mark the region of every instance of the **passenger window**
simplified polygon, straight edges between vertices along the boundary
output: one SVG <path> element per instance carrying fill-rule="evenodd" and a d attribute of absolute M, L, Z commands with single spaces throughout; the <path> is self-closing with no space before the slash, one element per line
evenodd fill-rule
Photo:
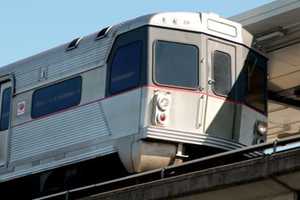
<path fill-rule="evenodd" d="M 157 83 L 164 85 L 176 86 L 180 87 L 189 88 L 197 88 L 199 82 L 198 63 L 198 55 L 199 55 L 197 46 L 191 45 L 172 42 L 161 41 L 157 41 L 155 45 L 155 79 Z"/>
<path fill-rule="evenodd" d="M 5 89 L 4 90 L 2 96 L 1 112 L 0 123 L 0 131 L 3 131 L 8 129 L 9 127 L 9 120 L 11 104 L 11 98 L 12 88 L 10 87 Z"/>
<path fill-rule="evenodd" d="M 142 41 L 138 41 L 119 47 L 114 55 L 111 66 L 110 81 L 110 94 L 114 94 L 133 88 L 138 86 L 140 82 L 140 75 L 142 56 Z"/>
<path fill-rule="evenodd" d="M 32 109 L 31 114 L 32 118 L 37 118 L 49 114 L 78 105 L 81 99 L 81 93 L 82 81 L 81 77 L 77 77 L 47 87 L 36 90 L 33 95 L 32 100 Z"/>
<path fill-rule="evenodd" d="M 228 95 L 231 89 L 231 56 L 227 53 L 219 51 L 214 51 L 213 58 L 213 77 L 215 82 L 214 85 L 213 89 L 216 94 L 224 96 Z"/>

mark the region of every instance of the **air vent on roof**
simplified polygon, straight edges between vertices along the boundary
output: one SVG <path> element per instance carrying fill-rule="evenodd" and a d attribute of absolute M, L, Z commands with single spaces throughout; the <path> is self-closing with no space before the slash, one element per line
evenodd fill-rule
<path fill-rule="evenodd" d="M 69 51 L 78 47 L 79 43 L 81 39 L 82 38 L 77 38 L 73 40 L 69 43 L 69 44 L 66 50 L 67 51 Z"/>
<path fill-rule="evenodd" d="M 106 27 L 104 28 L 100 31 L 98 33 L 96 37 L 96 40 L 98 40 L 106 36 L 110 28 L 111 27 Z"/>

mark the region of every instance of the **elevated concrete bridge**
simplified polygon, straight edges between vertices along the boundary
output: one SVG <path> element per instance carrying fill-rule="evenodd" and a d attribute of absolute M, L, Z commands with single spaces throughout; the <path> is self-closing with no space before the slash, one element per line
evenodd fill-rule
<path fill-rule="evenodd" d="M 81 199 L 82 200 L 159 200 L 163 199 L 186 200 L 299 200 L 298 191 L 300 191 L 300 148 L 279 153 L 251 160 L 209 169 L 180 176 L 126 188 L 96 195 Z"/>

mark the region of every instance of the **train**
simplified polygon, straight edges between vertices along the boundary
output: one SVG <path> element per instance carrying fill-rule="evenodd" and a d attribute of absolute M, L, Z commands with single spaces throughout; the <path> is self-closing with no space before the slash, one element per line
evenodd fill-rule
<path fill-rule="evenodd" d="M 266 142 L 267 124 L 267 57 L 253 46 L 255 41 L 252 35 L 239 24 L 212 13 L 180 12 L 163 12 L 143 16 L 105 28 L 88 36 L 77 38 L 67 43 L 33 56 L 0 68 L 0 179 L 1 183 L 51 171 L 38 179 L 45 185 L 53 171 L 60 168 L 113 154 L 117 155 L 127 172 L 136 173 L 180 163 L 186 160 Z"/>

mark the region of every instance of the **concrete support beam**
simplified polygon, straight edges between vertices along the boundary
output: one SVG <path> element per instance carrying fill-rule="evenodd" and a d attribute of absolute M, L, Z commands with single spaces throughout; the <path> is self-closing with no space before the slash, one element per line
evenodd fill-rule
<path fill-rule="evenodd" d="M 185 199 L 192 200 L 197 199 L 214 200 L 218 199 L 227 200 L 274 200 L 296 200 L 296 193 L 300 188 L 300 149 L 298 149 L 266 156 L 252 160 L 196 172 L 190 174 L 148 183 L 97 195 L 90 197 L 84 198 L 84 200 L 115 200 L 119 199 L 126 200 L 145 200 L 172 199 L 181 200 Z"/>
<path fill-rule="evenodd" d="M 263 25 L 268 25 L 264 28 L 268 29 L 272 26 L 275 27 L 279 25 L 277 24 L 289 24 L 291 19 L 294 20 L 298 20 L 294 18 L 292 18 L 294 14 L 295 15 L 298 16 L 298 10 L 300 7 L 300 1 L 298 0 L 278 0 L 262 6 L 245 12 L 229 18 L 231 20 L 236 21 L 242 24 L 246 27 L 249 27 L 250 31 L 255 34 L 256 30 L 262 32 L 264 29 L 263 30 Z M 256 24 L 260 24 L 260 29 L 258 30 L 258 28 L 254 25 Z M 276 18 L 278 20 L 272 20 Z"/>

